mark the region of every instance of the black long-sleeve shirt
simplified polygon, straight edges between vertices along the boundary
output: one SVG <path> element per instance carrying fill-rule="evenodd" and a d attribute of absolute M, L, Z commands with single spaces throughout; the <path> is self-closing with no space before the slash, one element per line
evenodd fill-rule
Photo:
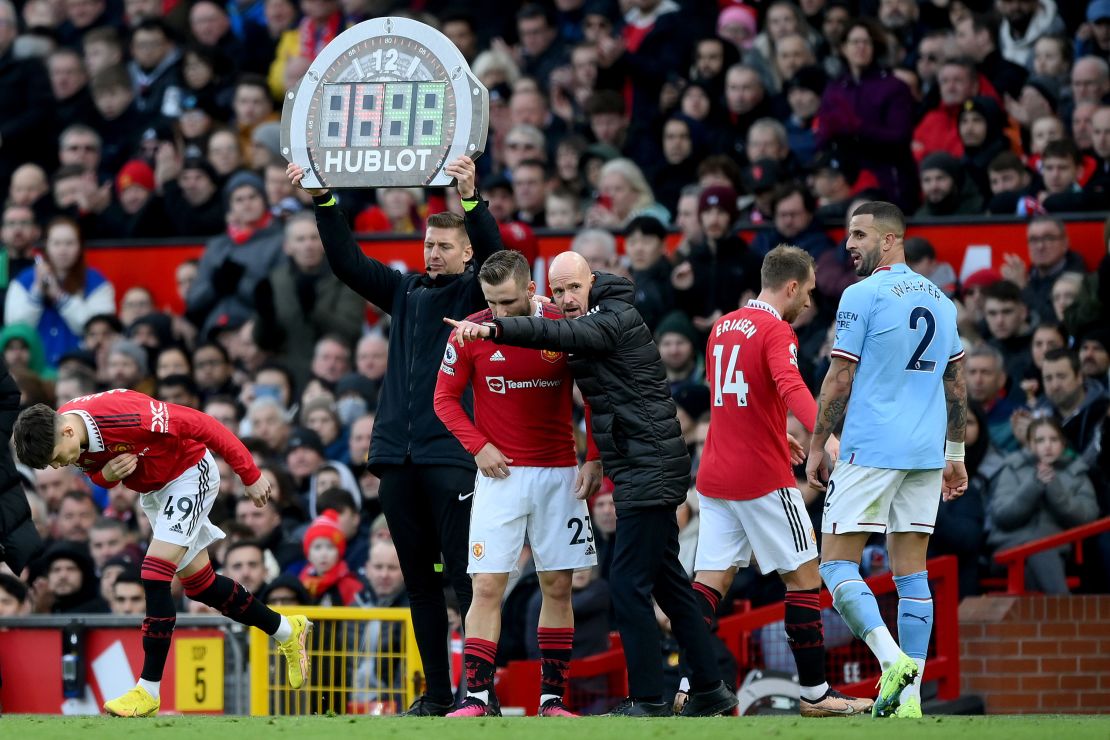
<path fill-rule="evenodd" d="M 315 197 L 317 223 L 329 264 L 338 278 L 391 317 L 388 364 L 375 421 L 368 463 L 375 473 L 384 465 L 400 465 L 410 458 L 413 463 L 428 465 L 452 465 L 475 470 L 474 460 L 435 415 L 433 399 L 438 373 L 452 327 L 442 322 L 444 317 L 462 319 L 486 306 L 477 276 L 484 259 L 503 248 L 498 227 L 483 201 L 465 215 L 466 228 L 473 250 L 472 262 L 462 274 L 432 277 L 425 273 L 402 273 L 364 254 L 350 231 L 346 217 L 337 206 L 323 206 L 332 196 Z M 469 391 L 462 400 L 468 413 L 472 413 L 472 401 Z"/>

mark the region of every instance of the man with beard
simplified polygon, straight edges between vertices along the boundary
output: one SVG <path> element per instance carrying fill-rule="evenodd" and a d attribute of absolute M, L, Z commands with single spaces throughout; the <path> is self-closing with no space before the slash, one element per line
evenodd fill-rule
<path fill-rule="evenodd" d="M 175 233 L 181 236 L 211 236 L 222 232 L 225 228 L 224 205 L 220 197 L 217 185 L 219 178 L 209 162 L 201 158 L 188 158 L 178 168 L 175 154 L 169 153 L 170 164 L 166 164 L 165 155 L 160 152 L 156 177 L 163 190 L 165 211 Z"/>
<path fill-rule="evenodd" d="M 919 217 L 930 217 L 979 214 L 984 210 L 982 198 L 975 183 L 965 176 L 959 160 L 947 152 L 936 152 L 922 159 L 920 167 L 921 185 L 924 202 L 915 215 Z"/>
<path fill-rule="evenodd" d="M 1065 25 L 1058 13 L 1056 0 L 996 0 L 997 9 L 1003 18 L 999 30 L 999 45 L 1003 56 L 1012 63 L 1023 66 L 1031 66 L 1034 43 L 1043 36 L 1065 32 Z"/>
<path fill-rule="evenodd" d="M 1073 351 L 1066 349 L 1056 349 L 1046 352 L 1042 368 L 1046 398 L 1050 409 L 1060 421 L 1069 444 L 1092 469 L 1098 453 L 1098 429 L 1110 406 L 1110 400 L 1101 384 L 1087 378 L 1081 371 L 1080 359 Z"/>
<path fill-rule="evenodd" d="M 957 330 L 955 305 L 925 278 L 907 269 L 904 254 L 905 219 L 900 209 L 887 202 L 868 202 L 856 208 L 849 222 L 847 248 L 861 281 L 845 290 L 839 305 L 830 369 L 823 382 L 806 471 L 811 486 L 827 490 L 823 517 L 820 573 L 838 610 L 854 634 L 873 651 L 883 671 L 872 715 L 921 718 L 920 680 L 924 671 L 934 615 L 925 557 L 941 499 L 959 498 L 969 483 L 963 460 L 967 402 L 962 360 L 965 353 Z M 859 563 L 866 541 L 876 532 L 885 532 L 898 596 L 898 642 L 890 635 L 873 594 L 860 576 Z M 825 445 L 842 420 L 844 424 L 839 459 L 830 479 Z"/>
<path fill-rule="evenodd" d="M 99 590 L 92 559 L 88 555 L 82 545 L 66 542 L 59 542 L 44 555 L 43 564 L 47 590 L 50 600 L 49 612 L 59 614 L 104 613 L 110 611 L 108 605 L 99 595 Z"/>
<path fill-rule="evenodd" d="M 2 211 L 2 221 L 0 221 L 0 321 L 3 315 L 3 306 L 8 287 L 12 280 L 25 269 L 34 264 L 33 249 L 41 234 L 41 230 L 35 219 L 33 210 L 28 206 L 9 203 Z"/>
<path fill-rule="evenodd" d="M 920 10 L 917 3 L 913 0 L 880 0 L 878 12 L 878 17 L 883 26 L 896 38 L 903 49 L 912 50 L 916 48 L 923 32 L 923 24 L 919 23 Z"/>
<path fill-rule="evenodd" d="M 1080 344 L 1079 355 L 1082 373 L 1086 377 L 1097 381 L 1105 388 L 1110 388 L 1110 329 L 1103 328 L 1093 330 L 1085 334 Z"/>

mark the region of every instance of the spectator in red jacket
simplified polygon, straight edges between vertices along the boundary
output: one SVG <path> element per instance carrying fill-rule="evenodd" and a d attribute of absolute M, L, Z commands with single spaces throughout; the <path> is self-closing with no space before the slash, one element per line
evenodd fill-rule
<path fill-rule="evenodd" d="M 919 163 L 928 154 L 940 151 L 946 152 L 955 157 L 961 157 L 964 153 L 958 130 L 958 119 L 964 103 L 979 94 L 979 78 L 973 62 L 967 59 L 948 59 L 940 67 L 937 78 L 941 103 L 925 114 L 915 129 L 912 146 L 915 158 Z"/>

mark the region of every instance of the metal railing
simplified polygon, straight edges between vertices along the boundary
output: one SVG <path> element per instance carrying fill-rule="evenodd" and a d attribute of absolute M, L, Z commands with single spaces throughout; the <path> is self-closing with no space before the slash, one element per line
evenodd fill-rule
<path fill-rule="evenodd" d="M 286 677 L 286 667 L 273 639 L 257 630 L 252 630 L 249 646 L 251 681 L 250 714 L 255 715 L 351 714 L 395 714 L 404 710 L 420 693 L 423 674 L 409 610 L 405 608 L 307 607 L 280 607 L 275 610 L 285 614 L 305 614 L 314 624 L 308 640 L 308 649 L 311 665 L 308 681 L 299 691 L 289 688 Z"/>
<path fill-rule="evenodd" d="M 995 561 L 1007 569 L 1005 583 L 1007 595 L 1025 595 L 1025 562 L 1032 555 L 1066 545 L 1077 543 L 1106 532 L 1110 532 L 1110 517 L 1106 517 L 1087 524 L 1065 530 L 1056 534 L 1041 538 L 997 552 L 994 557 Z M 1077 564 L 1083 564 L 1083 546 L 1076 546 L 1074 559 Z M 1069 588 L 1075 587 L 1079 582 L 1069 579 Z M 988 579 L 985 584 L 993 587 L 994 583 Z"/>

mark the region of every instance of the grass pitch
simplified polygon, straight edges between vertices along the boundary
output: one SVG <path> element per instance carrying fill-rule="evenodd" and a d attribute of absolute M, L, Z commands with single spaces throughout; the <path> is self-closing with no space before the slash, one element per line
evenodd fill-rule
<path fill-rule="evenodd" d="M 425 718 L 331 717 L 279 717 L 275 718 L 163 716 L 158 718 L 129 720 L 104 717 L 69 717 L 8 715 L 0 719 L 0 737 L 21 740 L 40 738 L 75 740 L 337 740 L 371 738 L 387 740 L 548 740 L 583 737 L 598 740 L 662 740 L 666 739 L 723 740 L 770 738 L 777 740 L 907 740 L 919 738 L 942 740 L 1045 740 L 1052 737 L 1078 740 L 1110 738 L 1110 717 L 1045 715 L 972 717 L 932 716 L 919 721 L 856 719 L 806 719 L 782 716 L 700 719 L 636 719 L 597 717 L 574 719 L 517 718 L 460 720 Z"/>

